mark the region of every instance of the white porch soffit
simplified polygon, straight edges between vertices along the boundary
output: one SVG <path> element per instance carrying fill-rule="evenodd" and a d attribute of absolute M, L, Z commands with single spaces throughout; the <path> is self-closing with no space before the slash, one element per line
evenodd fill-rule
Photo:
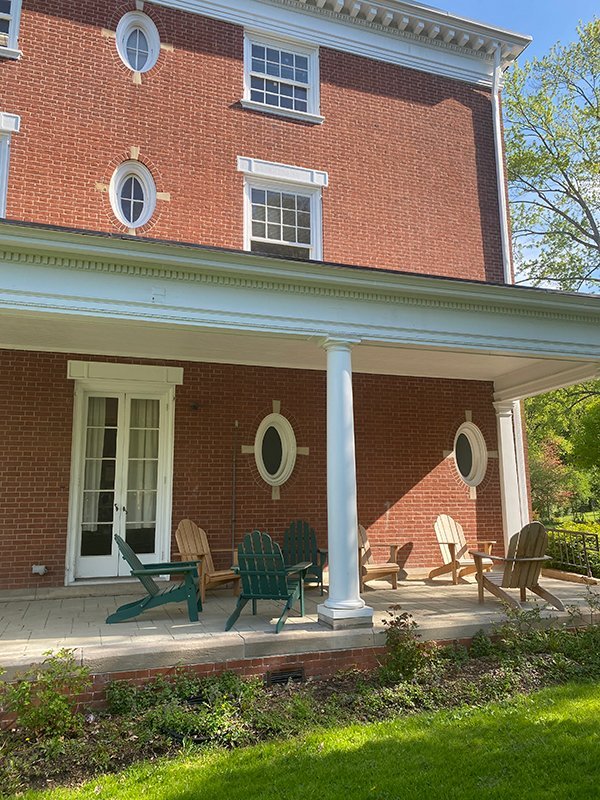
<path fill-rule="evenodd" d="M 231 22 L 263 33 L 267 32 L 376 59 L 483 85 L 491 85 L 494 53 L 500 47 L 502 67 L 506 68 L 531 42 L 532 37 L 455 15 L 450 12 L 406 0 L 152 0 L 154 4 L 175 8 Z"/>
<path fill-rule="evenodd" d="M 493 382 L 496 401 L 519 399 L 600 375 L 600 298 L 316 262 L 304 262 L 182 244 L 107 236 L 0 221 L 0 348 L 181 361 L 191 361 L 324 370 L 326 352 L 319 346 L 324 337 L 339 337 L 357 341 L 351 356 L 355 372 Z"/>

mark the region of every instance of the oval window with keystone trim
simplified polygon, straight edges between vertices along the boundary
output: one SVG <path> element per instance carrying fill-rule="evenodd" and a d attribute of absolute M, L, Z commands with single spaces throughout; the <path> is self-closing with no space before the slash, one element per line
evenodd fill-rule
<path fill-rule="evenodd" d="M 116 31 L 116 43 L 118 54 L 125 65 L 133 71 L 143 73 L 153 68 L 157 62 L 160 54 L 160 35 L 154 22 L 147 14 L 137 11 L 133 11 L 125 14 L 119 21 Z"/>
<path fill-rule="evenodd" d="M 152 175 L 146 166 L 137 161 L 129 161 L 121 164 L 115 171 L 111 179 L 109 190 L 109 195 L 113 213 L 121 223 L 131 229 L 141 227 L 147 223 L 153 215 L 156 205 L 156 187 Z"/>
<path fill-rule="evenodd" d="M 462 481 L 469 486 L 476 487 L 481 483 L 486 473 L 488 461 L 488 453 L 486 443 L 481 430 L 471 422 L 465 422 L 460 426 L 455 434 L 453 452 L 457 472 Z"/>
<path fill-rule="evenodd" d="M 293 428 L 288 420 L 280 414 L 274 413 L 265 417 L 258 427 L 255 438 L 254 447 L 255 462 L 261 478 L 268 484 L 272 486 L 281 486 L 288 480 L 292 473 L 295 465 L 297 452 L 296 439 Z"/>

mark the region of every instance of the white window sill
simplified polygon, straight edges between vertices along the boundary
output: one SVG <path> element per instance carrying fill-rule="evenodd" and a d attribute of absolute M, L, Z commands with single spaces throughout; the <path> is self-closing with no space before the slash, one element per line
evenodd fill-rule
<path fill-rule="evenodd" d="M 298 120 L 312 124 L 321 124 L 326 120 L 323 116 L 310 113 L 281 108 L 245 99 L 240 101 L 243 108 L 269 114 Z"/>
<path fill-rule="evenodd" d="M 22 51 L 20 50 L 7 47 L 0 47 L 0 58 L 6 58 L 15 60 L 20 59 L 22 55 Z"/>

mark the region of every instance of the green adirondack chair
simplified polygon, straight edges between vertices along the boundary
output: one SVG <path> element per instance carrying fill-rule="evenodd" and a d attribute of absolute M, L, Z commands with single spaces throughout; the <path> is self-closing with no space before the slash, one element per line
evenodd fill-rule
<path fill-rule="evenodd" d="M 281 549 L 277 543 L 273 542 L 269 534 L 256 531 L 247 534 L 238 546 L 238 562 L 237 569 L 241 577 L 242 590 L 237 602 L 235 609 L 227 621 L 225 631 L 230 630 L 238 618 L 245 605 L 251 600 L 253 614 L 256 614 L 258 600 L 285 600 L 285 606 L 276 626 L 275 632 L 279 633 L 284 624 L 295 601 L 300 600 L 300 615 L 304 617 L 304 597 L 303 582 L 306 571 L 311 565 L 309 561 L 286 567 Z"/>
<path fill-rule="evenodd" d="M 313 577 L 319 586 L 321 595 L 323 595 L 323 573 L 327 557 L 327 550 L 318 548 L 315 531 L 306 521 L 298 520 L 291 523 L 285 531 L 282 550 L 286 567 L 302 562 L 310 561 L 311 565 L 306 571 L 306 581 Z"/>
<path fill-rule="evenodd" d="M 120 536 L 115 535 L 115 540 L 123 557 L 131 568 L 131 574 L 139 579 L 148 595 L 140 600 L 122 605 L 112 614 L 107 617 L 106 623 L 111 624 L 133 618 L 142 612 L 169 603 L 187 601 L 190 622 L 198 620 L 198 611 L 202 611 L 202 606 L 198 584 L 197 562 L 179 562 L 144 565 L 131 548 Z M 163 574 L 180 574 L 184 577 L 182 583 L 162 591 L 152 577 Z"/>

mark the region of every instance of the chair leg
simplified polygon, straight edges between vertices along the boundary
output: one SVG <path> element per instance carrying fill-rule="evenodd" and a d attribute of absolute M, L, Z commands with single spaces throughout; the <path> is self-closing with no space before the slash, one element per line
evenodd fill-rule
<path fill-rule="evenodd" d="M 478 599 L 480 604 L 484 604 L 485 600 L 484 599 L 484 594 L 483 577 L 482 573 L 477 572 L 477 576 L 478 590 Z"/>
<path fill-rule="evenodd" d="M 252 614 L 255 615 L 257 614 L 257 601 L 254 599 L 252 599 Z"/>
<path fill-rule="evenodd" d="M 459 581 L 458 574 L 458 563 L 455 561 L 453 561 L 451 566 L 452 570 L 452 581 L 454 585 L 457 585 Z"/>
<path fill-rule="evenodd" d="M 238 599 L 236 606 L 233 612 L 228 619 L 226 623 L 225 629 L 226 631 L 230 630 L 237 620 L 242 610 L 247 603 L 248 599 L 241 596 Z"/>
<path fill-rule="evenodd" d="M 433 569 L 429 572 L 428 577 L 428 581 L 436 577 L 447 573 L 452 570 L 452 563 L 447 563 Z"/>
<path fill-rule="evenodd" d="M 300 614 L 301 617 L 304 617 L 305 613 L 305 609 L 304 586 L 302 579 L 299 583 Z"/>
<path fill-rule="evenodd" d="M 391 584 L 393 589 L 397 589 L 398 582 L 398 578 L 397 571 L 396 573 L 392 573 L 391 578 Z"/>
<path fill-rule="evenodd" d="M 525 602 L 526 600 L 526 587 L 520 587 L 520 598 L 521 602 Z"/>
<path fill-rule="evenodd" d="M 145 608 L 144 600 L 140 600 L 125 604 L 119 607 L 113 614 L 109 615 L 106 619 L 106 624 L 113 624 L 133 618 L 139 615 Z"/>
<path fill-rule="evenodd" d="M 531 591 L 544 599 L 558 610 L 560 611 L 564 611 L 565 607 L 563 603 L 553 594 L 542 587 L 539 584 L 535 586 L 529 587 Z"/>
<path fill-rule="evenodd" d="M 198 620 L 198 612 L 202 610 L 202 600 L 191 575 L 187 574 L 185 576 L 185 581 L 187 598 L 188 614 L 190 621 L 194 622 Z"/>

